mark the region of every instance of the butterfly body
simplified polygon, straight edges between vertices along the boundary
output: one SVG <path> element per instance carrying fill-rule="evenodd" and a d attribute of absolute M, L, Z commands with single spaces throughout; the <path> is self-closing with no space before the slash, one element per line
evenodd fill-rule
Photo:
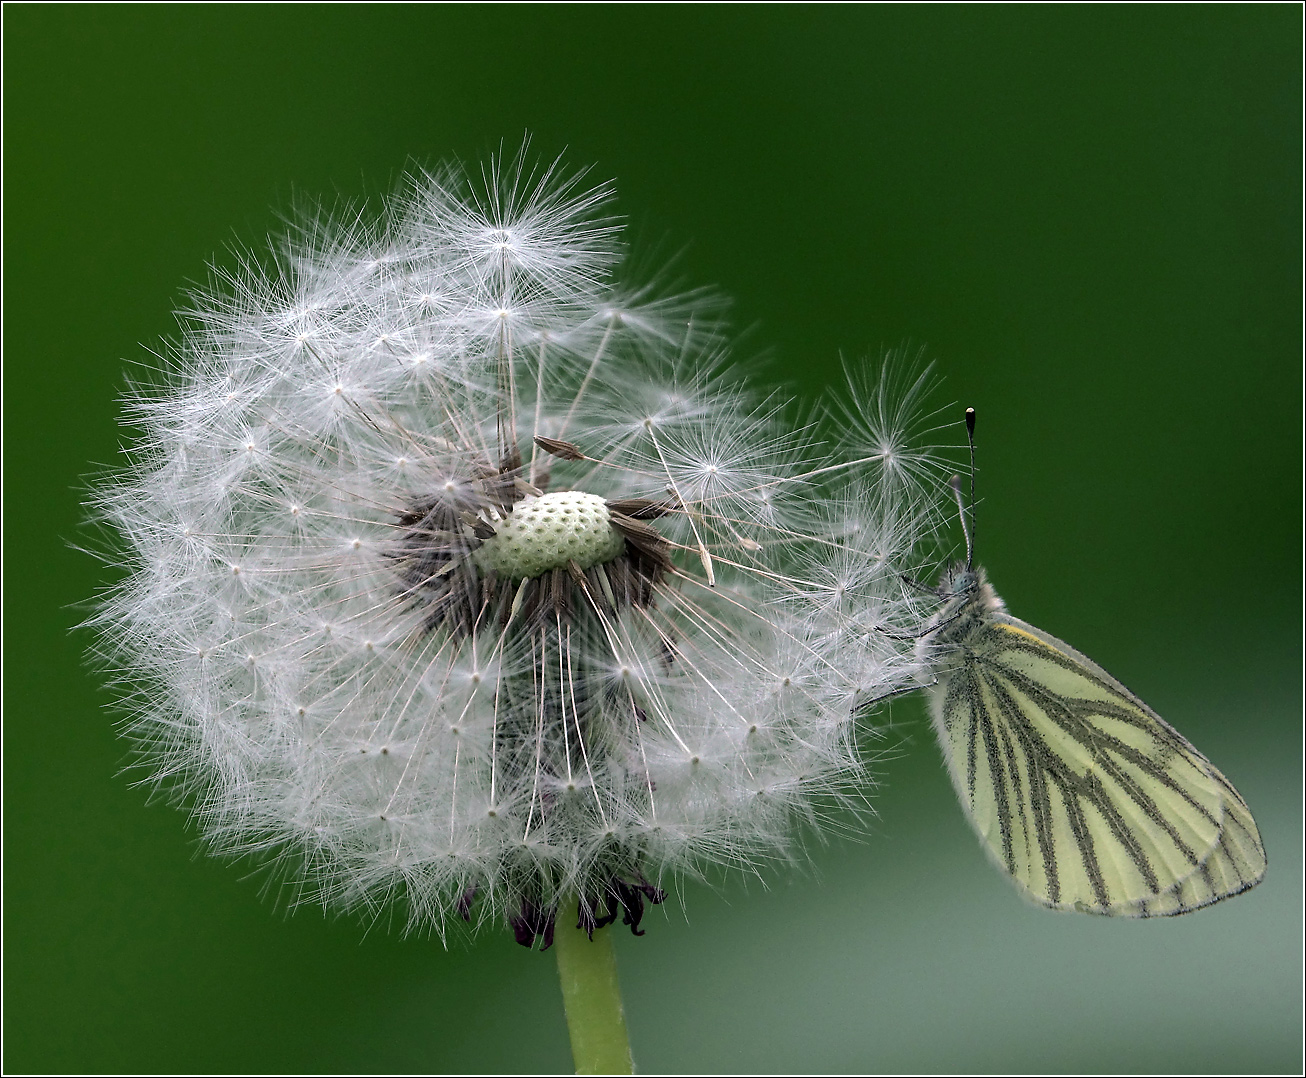
<path fill-rule="evenodd" d="M 1219 771 L 1179 733 L 1110 674 L 1064 642 L 1010 615 L 982 572 L 962 565 L 946 574 L 938 590 L 944 604 L 920 641 L 937 679 L 929 693 L 933 723 L 957 793 L 986 850 L 1033 901 L 1052 908 L 1126 917 L 1166 916 L 1189 912 L 1251 888 L 1265 875 L 1265 853 L 1247 804 Z"/>

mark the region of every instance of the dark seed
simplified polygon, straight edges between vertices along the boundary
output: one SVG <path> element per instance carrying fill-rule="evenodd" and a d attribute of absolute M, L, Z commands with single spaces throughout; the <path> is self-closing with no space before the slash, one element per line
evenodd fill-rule
<path fill-rule="evenodd" d="M 537 446 L 552 455 L 568 461 L 577 461 L 585 459 L 585 455 L 577 446 L 572 443 L 556 439 L 552 439 L 539 436 L 535 436 L 534 441 Z"/>

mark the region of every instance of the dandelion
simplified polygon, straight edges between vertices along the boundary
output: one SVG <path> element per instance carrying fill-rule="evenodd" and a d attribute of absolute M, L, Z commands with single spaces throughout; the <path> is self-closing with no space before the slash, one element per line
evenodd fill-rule
<path fill-rule="evenodd" d="M 825 445 L 775 397 L 756 393 L 730 365 L 717 301 L 702 291 L 669 298 L 619 282 L 619 222 L 609 214 L 610 188 L 518 159 L 493 162 L 477 182 L 455 166 L 411 177 L 373 225 L 357 214 L 303 213 L 264 264 L 252 258 L 193 298 L 181 340 L 127 400 L 127 420 L 141 430 L 123 472 L 97 488 L 95 512 L 123 537 L 128 571 L 92 620 L 126 708 L 125 730 L 155 786 L 187 801 L 212 851 L 260 857 L 295 886 L 294 899 L 377 916 L 400 909 L 409 929 L 445 933 L 455 921 L 506 923 L 523 946 L 590 938 L 618 918 L 634 932 L 672 880 L 722 867 L 749 870 L 796 854 L 799 833 L 840 803 L 857 803 L 867 784 L 861 705 L 923 682 L 915 637 L 932 601 L 910 574 L 938 523 L 939 458 L 921 440 L 927 377 L 900 364 L 879 380 L 854 378 L 839 444 Z"/>

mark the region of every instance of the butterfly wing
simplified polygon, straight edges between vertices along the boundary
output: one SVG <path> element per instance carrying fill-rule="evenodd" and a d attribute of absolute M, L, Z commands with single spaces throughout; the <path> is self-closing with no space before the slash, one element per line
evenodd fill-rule
<path fill-rule="evenodd" d="M 1130 917 L 1182 914 L 1247 890 L 1262 879 L 1267 864 L 1258 831 L 1245 802 L 1229 782 L 1191 744 L 1113 677 L 1065 643 L 1005 613 L 993 612 L 956 652 L 930 695 L 934 722 L 959 797 L 988 851 L 1034 900 L 1052 908 Z"/>

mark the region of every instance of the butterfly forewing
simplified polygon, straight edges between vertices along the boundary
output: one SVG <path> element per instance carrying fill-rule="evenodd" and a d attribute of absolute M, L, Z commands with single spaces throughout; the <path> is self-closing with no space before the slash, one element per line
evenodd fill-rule
<path fill-rule="evenodd" d="M 1055 908 L 1136 917 L 1183 913 L 1247 889 L 1262 878 L 1265 862 L 1259 835 L 1245 803 L 1222 775 L 1186 740 L 1109 674 L 1061 641 L 999 611 L 986 611 L 979 596 L 971 601 L 981 613 L 949 651 L 950 659 L 932 696 L 935 724 L 959 795 L 988 851 L 1036 901 Z"/>

